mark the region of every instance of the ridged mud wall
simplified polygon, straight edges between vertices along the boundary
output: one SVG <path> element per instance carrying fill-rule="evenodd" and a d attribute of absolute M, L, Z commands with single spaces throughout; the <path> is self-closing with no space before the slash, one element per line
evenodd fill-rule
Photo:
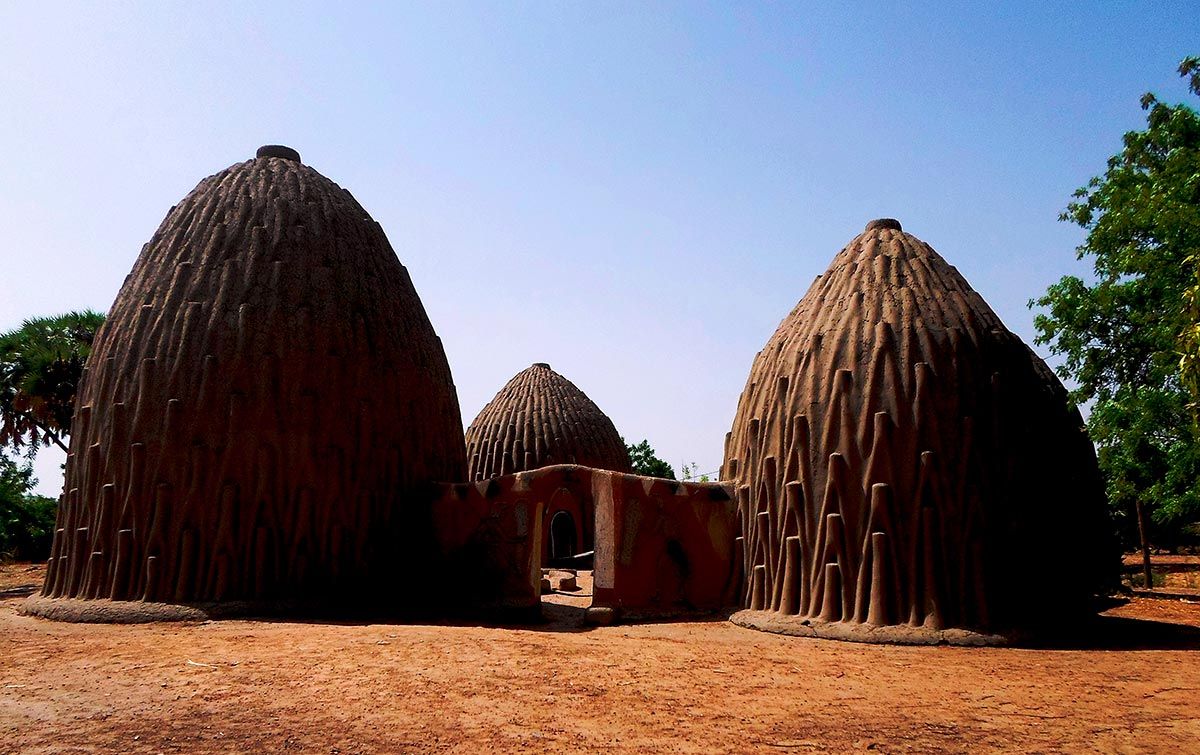
<path fill-rule="evenodd" d="M 834 259 L 756 357 L 726 445 L 722 479 L 736 483 L 742 534 L 738 544 L 745 574 L 741 603 L 746 608 L 817 620 L 877 626 L 902 624 L 923 628 L 1021 626 L 1082 604 L 1109 567 L 1104 497 L 1093 451 L 1080 419 L 1053 373 L 999 319 L 962 276 L 929 246 L 886 219 L 873 222 Z"/>
<path fill-rule="evenodd" d="M 300 162 L 268 155 L 236 165 L 203 181 L 168 215 L 136 261 L 96 342 L 79 394 L 64 495 L 43 595 L 184 602 L 312 597 L 324 591 L 402 592 L 418 575 L 406 572 L 403 555 L 430 539 L 427 483 L 464 478 L 465 458 L 458 404 L 445 354 L 413 286 L 381 229 L 347 191 Z"/>

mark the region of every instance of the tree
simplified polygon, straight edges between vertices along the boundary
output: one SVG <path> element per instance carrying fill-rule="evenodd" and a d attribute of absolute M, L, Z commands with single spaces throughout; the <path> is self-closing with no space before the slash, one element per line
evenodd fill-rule
<path fill-rule="evenodd" d="M 30 462 L 20 464 L 0 453 L 0 558 L 10 558 L 30 561 L 48 558 L 55 525 L 56 505 L 54 499 L 32 494 L 32 489 L 36 484 Z"/>
<path fill-rule="evenodd" d="M 656 456 L 655 451 L 649 444 L 647 439 L 635 445 L 627 445 L 634 472 L 640 475 L 674 480 L 676 477 L 673 468 L 666 462 Z"/>
<path fill-rule="evenodd" d="M 96 333 L 105 317 L 89 310 L 51 317 L 26 320 L 19 329 L 0 334 L 0 446 L 18 449 L 27 445 L 32 454 L 41 445 L 53 444 L 66 451 L 77 388 Z"/>
<path fill-rule="evenodd" d="M 1191 220 L 1191 229 L 1194 234 L 1200 200 L 1200 152 L 1197 148 L 1199 126 L 1195 112 L 1181 105 L 1172 108 L 1161 103 L 1151 95 L 1147 95 L 1143 102 L 1160 112 L 1160 120 L 1177 123 L 1181 142 L 1173 160 L 1174 172 L 1179 176 L 1177 197 L 1173 197 L 1182 217 Z M 1189 259 L 1193 284 L 1185 291 L 1183 315 L 1185 319 L 1180 336 L 1180 368 L 1183 381 L 1191 394 L 1193 419 L 1200 423 L 1200 323 L 1200 250 L 1194 247 Z M 1200 97 L 1200 58 L 1191 57 L 1184 60 L 1179 67 L 1180 75 L 1189 78 L 1189 90 Z"/>
<path fill-rule="evenodd" d="M 1195 403 L 1187 389 L 1189 358 L 1181 358 L 1179 348 L 1192 335 L 1200 346 L 1196 289 L 1200 274 L 1200 116 L 1187 105 L 1166 105 L 1149 93 L 1141 99 L 1147 115 L 1147 129 L 1124 134 L 1122 151 L 1108 159 L 1106 172 L 1078 190 L 1059 220 L 1076 224 L 1088 232 L 1076 258 L 1091 260 L 1094 282 L 1067 275 L 1029 305 L 1047 308 L 1035 318 L 1037 341 L 1065 359 L 1058 373 L 1075 384 L 1072 396 L 1080 404 L 1092 402 L 1088 425 L 1107 484 L 1109 500 L 1127 543 L 1132 540 L 1143 510 L 1150 514 L 1142 529 L 1149 527 L 1160 541 L 1177 537 L 1183 525 L 1200 514 L 1200 438 L 1191 410 Z M 1181 76 L 1190 76 L 1191 93 L 1200 95 L 1197 58 L 1186 59 L 1179 68 Z"/>
<path fill-rule="evenodd" d="M 690 481 L 705 483 L 709 482 L 710 478 L 709 474 L 701 474 L 697 472 L 699 468 L 696 462 L 682 463 L 680 476 L 683 481 Z"/>

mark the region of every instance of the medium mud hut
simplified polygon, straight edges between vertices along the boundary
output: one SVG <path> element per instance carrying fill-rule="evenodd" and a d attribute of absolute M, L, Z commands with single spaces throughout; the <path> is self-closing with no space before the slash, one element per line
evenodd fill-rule
<path fill-rule="evenodd" d="M 470 480 L 483 480 L 557 464 L 570 464 L 625 473 L 633 472 L 628 451 L 613 423 L 578 387 L 544 363 L 536 363 L 513 377 L 481 411 L 466 432 Z M 543 558 L 548 562 L 559 562 L 593 547 L 594 529 L 592 506 L 589 501 L 562 491 L 550 500 L 545 511 Z"/>
<path fill-rule="evenodd" d="M 790 633 L 885 641 L 985 641 L 1011 635 L 1085 607 L 1097 586 L 1112 573 L 1104 496 L 1093 449 L 1061 384 L 1041 360 L 1006 327 L 964 278 L 928 245 L 889 219 L 873 221 L 836 256 L 756 357 L 727 441 L 722 479 L 736 481 L 742 529 L 743 612 L 734 617 L 739 623 Z"/>
<path fill-rule="evenodd" d="M 632 471 L 628 451 L 614 425 L 593 401 L 569 380 L 553 370 L 545 363 L 535 363 L 512 378 L 480 412 L 466 432 L 470 480 L 480 480 L 557 464 L 572 464 L 626 473 Z"/>
<path fill-rule="evenodd" d="M 40 604 L 45 608 L 57 598 L 213 603 L 358 595 L 376 598 L 405 593 L 421 575 L 405 559 L 417 558 L 428 535 L 428 506 L 418 494 L 432 480 L 463 480 L 466 466 L 459 408 L 446 357 L 411 281 L 383 232 L 350 193 L 300 161 L 299 153 L 284 147 L 263 147 L 256 157 L 205 179 L 170 212 L 137 259 L 98 338 L 81 386 L 53 553 Z"/>

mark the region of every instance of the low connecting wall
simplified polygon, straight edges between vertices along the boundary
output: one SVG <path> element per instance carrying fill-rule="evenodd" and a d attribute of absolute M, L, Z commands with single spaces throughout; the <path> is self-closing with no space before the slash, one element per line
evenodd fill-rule
<path fill-rule="evenodd" d="M 715 610 L 735 603 L 739 576 L 733 550 L 739 527 L 735 502 L 725 486 L 714 483 L 682 483 L 661 479 L 594 471 L 591 480 L 596 522 L 593 607 L 610 607 L 622 614 L 669 613 L 684 610 L 698 611 Z"/>
<path fill-rule="evenodd" d="M 683 483 L 570 465 L 559 465 L 473 483 L 444 485 L 433 505 L 433 523 L 446 573 L 464 602 L 475 608 L 536 611 L 540 605 L 540 571 L 546 530 L 554 512 L 552 502 L 567 498 L 594 515 L 595 553 L 593 607 L 607 608 L 628 615 L 714 610 L 735 604 L 740 564 L 733 554 L 739 527 L 736 506 L 729 489 L 720 483 Z"/>
<path fill-rule="evenodd" d="M 539 494 L 529 488 L 515 474 L 483 482 L 444 485 L 432 508 L 433 525 L 441 568 L 438 578 L 446 586 L 443 591 L 446 605 L 468 613 L 477 612 L 536 615 L 540 610 L 541 550 L 544 505 Z"/>

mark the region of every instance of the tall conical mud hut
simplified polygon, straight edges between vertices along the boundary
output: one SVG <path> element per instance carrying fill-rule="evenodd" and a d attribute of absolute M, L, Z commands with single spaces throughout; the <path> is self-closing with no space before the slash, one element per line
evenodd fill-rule
<path fill-rule="evenodd" d="M 628 451 L 612 421 L 584 392 L 546 363 L 535 363 L 512 378 L 480 412 L 466 432 L 470 480 L 481 480 L 556 464 L 572 464 L 625 473 L 633 471 Z"/>
<path fill-rule="evenodd" d="M 430 537 L 424 489 L 431 480 L 463 480 L 465 459 L 458 402 L 444 352 L 409 277 L 381 229 L 348 192 L 308 166 L 289 148 L 266 147 L 256 157 L 205 179 L 170 212 L 136 261 L 99 335 L 81 386 L 62 503 L 46 582 L 31 611 L 80 618 L 113 616 L 112 601 L 220 604 L 355 596 L 369 602 L 407 593 L 423 575 L 411 562 Z"/>
<path fill-rule="evenodd" d="M 738 623 L 789 633 L 896 642 L 995 642 L 1086 608 L 1090 597 L 1113 572 L 1103 492 L 1094 453 L 1080 418 L 1056 377 L 940 255 L 893 220 L 877 220 L 844 248 L 782 323 L 755 360 L 726 443 L 722 479 L 736 482 L 742 531 L 743 611 L 734 617 Z"/>

